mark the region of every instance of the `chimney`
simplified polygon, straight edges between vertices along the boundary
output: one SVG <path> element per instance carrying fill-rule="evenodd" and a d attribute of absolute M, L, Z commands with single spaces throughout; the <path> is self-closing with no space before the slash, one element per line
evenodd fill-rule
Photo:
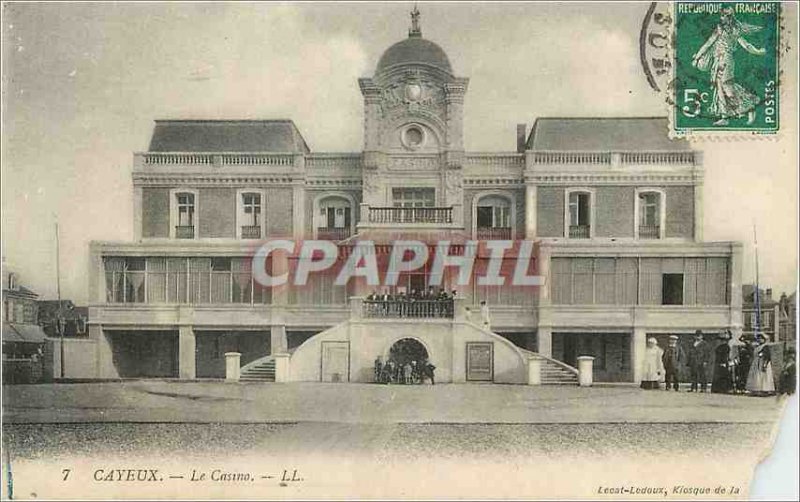
<path fill-rule="evenodd" d="M 765 299 L 768 301 L 771 301 L 772 299 L 772 294 L 773 292 L 772 288 L 767 288 L 766 291 L 765 295 Z"/>
<path fill-rule="evenodd" d="M 526 133 L 527 125 L 523 123 L 517 125 L 517 153 L 524 153 L 526 149 Z"/>

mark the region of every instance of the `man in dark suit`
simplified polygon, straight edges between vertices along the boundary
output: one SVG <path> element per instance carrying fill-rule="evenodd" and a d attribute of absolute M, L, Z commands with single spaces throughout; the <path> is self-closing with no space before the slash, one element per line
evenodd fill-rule
<path fill-rule="evenodd" d="M 666 385 L 665 390 L 669 391 L 671 385 L 675 391 L 679 391 L 679 373 L 681 364 L 685 364 L 686 357 L 683 349 L 678 342 L 679 337 L 676 335 L 670 335 L 668 346 L 664 352 L 663 357 L 663 363 L 665 370 L 665 379 Z"/>
<path fill-rule="evenodd" d="M 690 369 L 692 381 L 690 391 L 707 392 L 707 368 L 710 362 L 710 347 L 705 341 L 701 330 L 695 331 L 695 338 L 688 352 L 688 364 Z"/>

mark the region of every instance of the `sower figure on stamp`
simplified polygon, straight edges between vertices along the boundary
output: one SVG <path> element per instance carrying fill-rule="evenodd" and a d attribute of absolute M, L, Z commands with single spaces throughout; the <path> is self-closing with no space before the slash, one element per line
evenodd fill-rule
<path fill-rule="evenodd" d="M 703 392 L 707 392 L 707 368 L 710 358 L 710 353 L 708 345 L 704 340 L 702 331 L 698 330 L 695 333 L 695 339 L 689 350 L 688 358 L 688 362 L 690 370 L 692 383 L 691 382 L 690 392 L 696 391 Z"/>
<path fill-rule="evenodd" d="M 709 109 L 710 113 L 719 118 L 713 125 L 727 126 L 729 118 L 736 118 L 748 114 L 747 124 L 752 124 L 756 117 L 755 107 L 759 104 L 759 96 L 735 82 L 735 54 L 739 45 L 750 54 L 762 56 L 767 52 L 764 48 L 757 48 L 742 37 L 747 34 L 760 31 L 761 27 L 740 22 L 734 17 L 733 8 L 727 7 L 721 10 L 720 21 L 713 33 L 700 49 L 693 56 L 692 65 L 700 70 L 709 72 L 713 92 Z"/>
<path fill-rule="evenodd" d="M 670 335 L 668 346 L 663 355 L 663 364 L 665 371 L 665 390 L 669 391 L 671 385 L 675 391 L 679 391 L 680 380 L 679 375 L 680 366 L 686 362 L 686 356 L 684 350 L 679 344 L 677 335 Z"/>

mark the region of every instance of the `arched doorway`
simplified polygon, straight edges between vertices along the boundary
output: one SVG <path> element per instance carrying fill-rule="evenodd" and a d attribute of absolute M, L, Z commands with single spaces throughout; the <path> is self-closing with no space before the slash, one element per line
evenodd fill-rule
<path fill-rule="evenodd" d="M 394 343 L 389 350 L 388 359 L 392 360 L 401 365 L 415 361 L 420 364 L 430 357 L 424 345 L 418 340 L 411 338 L 403 338 Z"/>

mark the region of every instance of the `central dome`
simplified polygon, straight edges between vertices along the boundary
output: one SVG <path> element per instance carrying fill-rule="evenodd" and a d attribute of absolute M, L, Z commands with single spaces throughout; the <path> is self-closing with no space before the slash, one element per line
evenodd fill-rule
<path fill-rule="evenodd" d="M 427 64 L 438 68 L 452 75 L 452 69 L 448 58 L 444 50 L 435 43 L 418 36 L 411 35 L 406 39 L 394 44 L 385 51 L 378 62 L 376 73 L 379 73 L 393 66 L 403 64 Z"/>

